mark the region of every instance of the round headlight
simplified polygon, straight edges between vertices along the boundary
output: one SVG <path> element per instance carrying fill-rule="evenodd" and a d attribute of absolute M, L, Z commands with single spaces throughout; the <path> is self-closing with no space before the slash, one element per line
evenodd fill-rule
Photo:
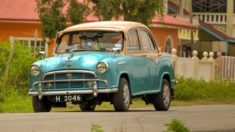
<path fill-rule="evenodd" d="M 31 75 L 36 76 L 40 74 L 40 67 L 36 65 L 33 65 L 31 68 Z"/>
<path fill-rule="evenodd" d="M 103 62 L 99 62 L 96 67 L 97 71 L 101 73 L 103 73 L 107 72 L 108 68 L 108 64 Z"/>

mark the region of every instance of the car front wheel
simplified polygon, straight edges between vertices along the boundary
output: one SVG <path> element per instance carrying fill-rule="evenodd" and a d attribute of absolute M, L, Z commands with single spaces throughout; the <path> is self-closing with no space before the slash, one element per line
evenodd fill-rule
<path fill-rule="evenodd" d="M 167 111 L 169 109 L 171 101 L 171 93 L 170 86 L 168 80 L 164 79 L 163 78 L 161 92 L 152 96 L 152 101 L 155 108 L 155 110 L 162 111 Z"/>
<path fill-rule="evenodd" d="M 50 103 L 46 98 L 47 97 L 44 97 L 41 99 L 40 100 L 38 96 L 33 96 L 32 99 L 33 106 L 34 112 L 50 112 L 51 108 L 51 104 Z"/>
<path fill-rule="evenodd" d="M 115 111 L 128 111 L 131 100 L 131 96 L 129 88 L 129 84 L 127 80 L 125 78 L 121 78 L 119 82 L 119 85 L 118 92 L 114 94 L 113 99 L 113 103 Z"/>

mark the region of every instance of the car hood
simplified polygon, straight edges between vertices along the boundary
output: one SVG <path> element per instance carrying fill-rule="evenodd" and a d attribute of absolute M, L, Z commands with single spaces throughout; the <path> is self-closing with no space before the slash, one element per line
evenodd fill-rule
<path fill-rule="evenodd" d="M 60 70 L 66 70 L 70 69 L 73 70 L 77 69 L 82 70 L 88 70 L 92 71 L 95 70 L 96 66 L 97 63 L 108 57 L 111 57 L 113 53 L 109 52 L 76 52 L 74 53 L 67 53 L 61 54 L 50 58 L 44 59 L 46 60 L 41 60 L 41 67 L 43 64 L 43 71 L 46 72 Z"/>

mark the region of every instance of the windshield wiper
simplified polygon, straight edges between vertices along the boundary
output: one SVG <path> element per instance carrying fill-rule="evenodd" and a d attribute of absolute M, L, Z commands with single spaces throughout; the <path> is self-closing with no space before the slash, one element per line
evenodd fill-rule
<path fill-rule="evenodd" d="M 83 51 L 88 51 L 84 49 L 74 49 L 76 50 L 72 50 L 72 52 Z"/>

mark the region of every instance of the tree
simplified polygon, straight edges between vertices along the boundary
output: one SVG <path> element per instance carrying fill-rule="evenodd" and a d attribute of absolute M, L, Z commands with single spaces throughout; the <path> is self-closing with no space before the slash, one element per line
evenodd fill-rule
<path fill-rule="evenodd" d="M 163 12 L 163 0 L 91 0 L 89 1 L 95 4 L 95 6 L 93 10 L 98 17 L 102 20 L 110 20 L 113 18 L 125 17 L 124 18 L 124 20 L 131 21 L 135 21 L 140 22 L 145 24 L 149 24 L 151 20 L 155 15 L 156 11 L 157 12 L 160 14 L 164 13 Z"/>
<path fill-rule="evenodd" d="M 117 19 L 122 13 L 121 13 L 122 11 L 120 7 L 121 3 L 122 5 L 122 0 L 91 0 L 89 1 L 95 4 L 95 8 L 94 6 L 93 11 L 97 17 L 98 17 L 102 20 L 111 20 L 113 17 Z"/>
<path fill-rule="evenodd" d="M 67 14 L 68 18 L 70 19 L 73 24 L 77 24 L 83 22 L 85 18 L 83 17 L 87 16 L 89 9 L 87 5 L 87 4 L 77 2 L 77 0 L 70 0 L 70 3 Z"/>
<path fill-rule="evenodd" d="M 149 24 L 154 16 L 156 15 L 156 11 L 157 12 L 161 14 L 162 14 L 163 10 L 163 0 L 130 0 L 123 0 L 123 11 L 124 19 L 126 20 L 133 21 L 137 21 L 145 24 Z"/>
<path fill-rule="evenodd" d="M 65 24 L 66 20 L 64 16 L 61 12 L 61 10 L 63 6 L 63 1 L 61 0 L 36 0 L 37 4 L 37 9 L 40 19 L 40 20 L 42 24 L 42 33 L 44 38 L 46 37 L 50 38 L 54 38 L 56 35 L 57 31 L 61 30 L 65 28 Z"/>

